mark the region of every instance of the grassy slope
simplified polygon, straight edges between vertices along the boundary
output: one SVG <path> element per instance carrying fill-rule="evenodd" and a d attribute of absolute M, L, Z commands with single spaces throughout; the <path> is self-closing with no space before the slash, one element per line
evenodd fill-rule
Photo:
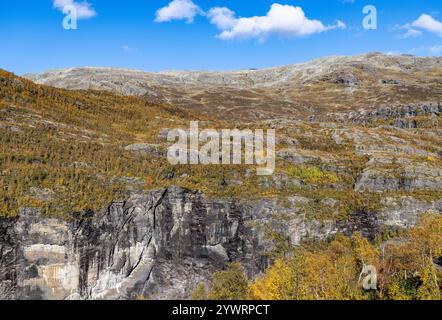
<path fill-rule="evenodd" d="M 258 177 L 245 166 L 170 166 L 164 157 L 152 155 L 137 155 L 122 149 L 127 145 L 141 142 L 156 143 L 159 131 L 163 128 L 188 127 L 190 120 L 202 120 L 201 126 L 219 128 L 268 127 L 268 123 L 255 123 L 225 122 L 167 106 L 149 103 L 142 99 L 95 91 L 71 91 L 39 85 L 0 70 L 0 196 L 3 200 L 0 206 L 0 216 L 17 215 L 19 207 L 28 206 L 40 208 L 45 214 L 63 216 L 74 211 L 97 210 L 107 206 L 111 200 L 120 199 L 127 191 L 139 191 L 171 185 L 176 185 L 201 190 L 209 196 L 242 199 L 276 198 L 284 202 L 287 197 L 296 194 L 315 200 L 304 210 L 309 214 L 319 217 L 340 217 L 354 210 L 376 210 L 379 206 L 379 196 L 375 193 L 360 193 L 354 191 L 354 183 L 366 164 L 368 158 L 355 155 L 355 145 L 348 141 L 339 146 L 331 137 L 336 127 L 302 122 L 276 122 L 279 151 L 291 148 L 289 141 L 296 141 L 297 145 L 295 149 L 308 159 L 303 165 L 296 165 L 278 158 L 277 169 L 274 177 Z M 334 198 L 340 202 L 337 212 L 331 213 L 328 207 L 321 204 L 321 199 Z M 435 139 L 428 138 L 430 147 L 435 144 Z M 438 196 L 431 192 L 424 193 L 431 198 Z M 371 134 L 370 128 L 358 128 Z M 411 141 L 414 137 L 404 136 Z"/>

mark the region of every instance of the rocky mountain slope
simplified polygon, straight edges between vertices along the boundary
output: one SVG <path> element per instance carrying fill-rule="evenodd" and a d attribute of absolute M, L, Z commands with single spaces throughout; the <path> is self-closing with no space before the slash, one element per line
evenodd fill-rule
<path fill-rule="evenodd" d="M 249 70 L 228 72 L 186 71 L 151 73 L 129 70 L 106 68 L 74 68 L 50 71 L 39 74 L 31 74 L 24 76 L 35 82 L 61 88 L 105 90 L 144 97 L 149 100 L 195 110 L 211 115 L 215 109 L 225 119 L 266 119 L 283 116 L 302 118 L 320 113 L 360 109 L 371 109 L 386 105 L 397 105 L 406 103 L 439 102 L 442 95 L 441 87 L 442 65 L 441 58 L 421 58 L 407 55 L 395 56 L 372 53 L 353 57 L 328 57 L 301 64 L 258 70 Z"/>
<path fill-rule="evenodd" d="M 302 246 L 311 241 L 325 241 L 340 232 L 350 236 L 357 231 L 374 243 L 381 243 L 392 234 L 415 225 L 422 214 L 429 211 L 442 214 L 442 109 L 439 59 L 435 58 L 396 57 L 371 54 L 352 58 L 328 58 L 305 64 L 266 70 L 225 73 L 175 73 L 147 74 L 138 72 L 92 68 L 55 71 L 29 77 L 45 86 L 0 70 L 0 249 L 0 299 L 82 299 L 189 298 L 198 283 L 210 283 L 214 272 L 224 269 L 231 262 L 240 262 L 252 280 L 274 263 L 274 253 L 282 239 L 292 246 Z M 202 128 L 275 128 L 277 133 L 277 162 L 275 175 L 258 177 L 250 166 L 171 166 L 163 155 L 169 144 L 164 137 L 170 128 L 188 128 L 189 121 L 198 119 Z"/>

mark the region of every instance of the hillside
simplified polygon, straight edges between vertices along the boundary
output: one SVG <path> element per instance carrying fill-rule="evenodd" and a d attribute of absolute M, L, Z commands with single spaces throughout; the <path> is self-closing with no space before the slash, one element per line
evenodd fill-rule
<path fill-rule="evenodd" d="M 41 84 L 70 89 L 85 89 L 104 90 L 143 97 L 149 101 L 166 103 L 211 115 L 215 108 L 223 119 L 271 119 L 277 117 L 288 117 L 296 119 L 305 119 L 309 116 L 331 112 L 378 108 L 382 106 L 429 102 L 439 102 L 442 95 L 442 64 L 440 58 L 422 58 L 408 55 L 392 56 L 374 53 L 351 57 L 328 57 L 301 64 L 258 70 L 231 71 L 233 72 L 186 71 L 151 73 L 121 69 L 103 68 L 73 68 L 26 75 L 29 79 Z"/>
<path fill-rule="evenodd" d="M 37 83 L 0 70 L 0 218 L 0 299 L 19 299 L 188 299 L 200 283 L 212 288 L 212 297 L 216 297 L 216 280 L 244 271 L 246 294 L 235 298 L 295 298 L 276 275 L 305 278 L 304 298 L 370 298 L 357 287 L 356 278 L 368 257 L 378 266 L 383 266 L 382 285 L 375 298 L 423 297 L 425 274 L 440 280 L 440 214 L 442 210 L 442 140 L 441 69 L 437 58 L 396 57 L 372 54 L 363 56 L 321 59 L 310 63 L 265 70 L 222 73 L 180 72 L 149 74 L 134 71 L 94 68 L 70 69 L 26 76 Z M 277 164 L 274 176 L 256 176 L 252 166 L 220 166 L 169 165 L 164 156 L 168 146 L 165 136 L 170 128 L 188 128 L 191 120 L 200 120 L 201 128 L 275 128 L 277 133 Z M 317 293 L 320 282 L 313 272 L 318 264 L 329 269 L 331 278 L 324 278 L 328 292 Z M 379 251 L 389 245 L 388 259 L 381 261 Z M 344 285 L 336 287 L 333 282 L 345 276 Z M 273 282 L 281 286 L 281 292 L 275 292 Z"/>
<path fill-rule="evenodd" d="M 143 187 L 145 177 L 161 175 L 161 167 L 124 149 L 128 145 L 139 142 L 154 143 L 156 138 L 150 131 L 159 131 L 163 125 L 185 124 L 178 110 L 173 110 L 138 99 L 99 92 L 80 92 L 61 90 L 37 85 L 25 79 L 19 78 L 1 70 L 0 77 L 0 96 L 1 164 L 2 168 L 1 183 L 1 196 L 5 199 L 2 204 L 0 215 L 13 216 L 17 215 L 20 207 L 26 205 L 41 208 L 50 215 L 62 215 L 67 212 L 71 212 L 97 209 L 106 206 L 134 184 Z"/>

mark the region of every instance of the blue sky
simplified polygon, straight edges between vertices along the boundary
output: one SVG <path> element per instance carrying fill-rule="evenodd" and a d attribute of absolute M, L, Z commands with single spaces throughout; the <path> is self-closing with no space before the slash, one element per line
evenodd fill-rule
<path fill-rule="evenodd" d="M 438 0 L 373 0 L 369 1 L 355 0 L 172 0 L 185 3 L 170 6 L 171 0 L 88 0 L 88 5 L 81 0 L 45 0 L 30 1 L 2 0 L 0 4 L 0 68 L 20 74 L 74 66 L 105 66 L 129 68 L 151 71 L 168 70 L 229 70 L 267 67 L 301 62 L 327 55 L 351 55 L 365 52 L 378 51 L 389 53 L 409 53 L 419 55 L 442 55 L 442 2 Z M 77 30 L 64 30 L 62 23 L 65 16 L 60 9 L 60 4 L 71 3 L 81 9 Z M 374 5 L 378 11 L 378 30 L 365 30 L 362 26 L 363 17 L 362 8 L 366 5 Z M 58 1 L 58 9 L 53 2 Z M 212 8 L 224 8 L 217 11 Z"/>

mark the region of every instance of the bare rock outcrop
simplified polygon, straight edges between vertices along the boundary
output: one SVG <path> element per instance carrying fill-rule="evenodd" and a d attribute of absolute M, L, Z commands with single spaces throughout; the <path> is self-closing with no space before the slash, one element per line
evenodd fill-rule
<path fill-rule="evenodd" d="M 67 219 L 43 218 L 35 210 L 23 208 L 18 218 L 0 218 L 0 299 L 133 299 L 142 296 L 152 299 L 186 299 L 200 281 L 209 281 L 213 272 L 219 270 L 229 262 L 238 261 L 244 265 L 249 276 L 254 276 L 265 270 L 271 262 L 268 253 L 272 246 L 272 241 L 266 237 L 262 226 L 266 225 L 286 236 L 296 245 L 303 239 L 314 237 L 325 238 L 339 231 L 350 234 L 356 230 L 371 238 L 382 226 L 410 226 L 416 222 L 417 212 L 433 209 L 442 213 L 441 201 L 430 204 L 417 202 L 412 199 L 386 199 L 386 209 L 379 215 L 372 212 L 355 212 L 346 219 L 339 221 L 317 221 L 309 219 L 298 210 L 311 200 L 301 197 L 290 197 L 291 207 L 282 207 L 274 200 L 264 200 L 249 204 L 239 204 L 232 201 L 209 200 L 200 192 L 172 187 L 143 194 L 135 194 L 123 202 L 113 202 L 103 213 L 86 212 L 73 214 Z M 406 204 L 405 209 L 396 201 L 413 202 L 413 210 Z M 281 214 L 286 217 L 283 224 L 275 218 L 275 214 Z M 336 200 L 328 199 L 329 206 L 336 206 Z"/>

